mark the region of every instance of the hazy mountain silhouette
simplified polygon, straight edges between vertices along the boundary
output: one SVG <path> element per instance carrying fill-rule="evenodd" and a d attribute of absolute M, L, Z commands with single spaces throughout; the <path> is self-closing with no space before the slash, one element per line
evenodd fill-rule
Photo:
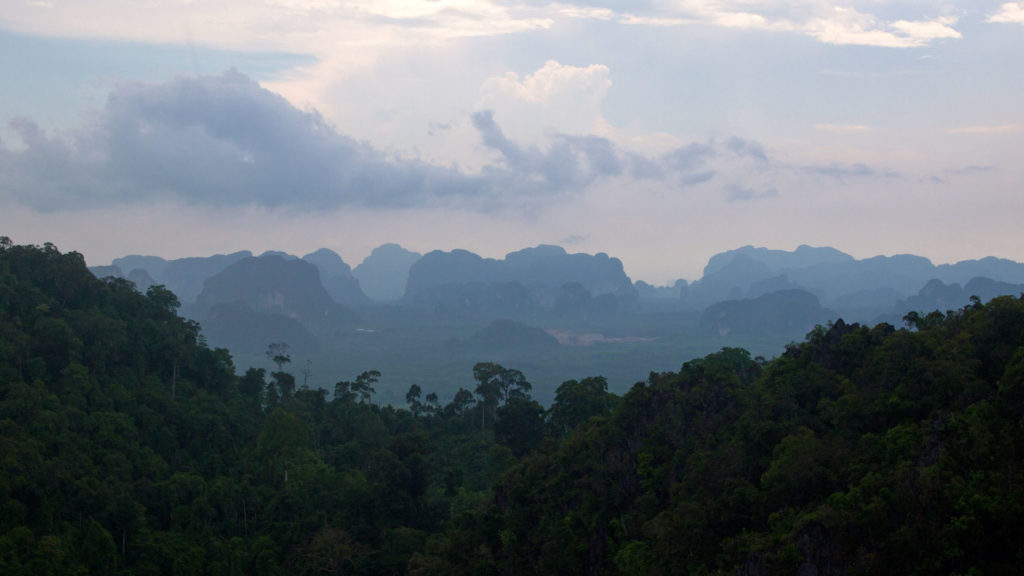
<path fill-rule="evenodd" d="M 980 277 L 971 279 L 963 287 L 958 283 L 945 283 L 939 279 L 932 279 L 916 294 L 899 301 L 888 314 L 882 315 L 875 319 L 876 323 L 883 321 L 896 325 L 901 324 L 904 316 L 912 310 L 924 315 L 934 311 L 944 312 L 962 308 L 970 304 L 971 297 L 976 296 L 983 304 L 998 296 L 1007 295 L 1016 296 L 1024 294 L 1024 284 L 1015 284 L 993 280 L 989 278 Z"/>
<path fill-rule="evenodd" d="M 133 255 L 129 255 L 113 260 L 112 265 L 117 266 L 124 271 L 130 271 L 134 269 L 140 269 L 144 270 L 154 279 L 160 281 L 167 266 L 168 261 L 161 257 L 155 256 Z"/>
<path fill-rule="evenodd" d="M 128 273 L 125 277 L 134 284 L 139 291 L 145 293 L 149 288 L 157 283 L 145 269 L 136 268 L 128 272 Z"/>
<path fill-rule="evenodd" d="M 986 302 L 998 296 L 1005 295 L 1013 295 L 1018 296 L 1024 293 L 1024 281 L 1018 283 L 1014 283 L 999 281 L 986 277 L 974 277 L 964 287 L 964 292 L 969 296 L 978 296 L 982 302 Z"/>
<path fill-rule="evenodd" d="M 524 319 L 534 317 L 555 310 L 567 286 L 574 286 L 586 293 L 586 300 L 602 310 L 616 310 L 636 302 L 636 292 L 620 261 L 605 254 L 568 254 L 562 247 L 544 245 L 511 253 L 502 260 L 488 259 L 464 250 L 436 251 L 426 254 L 410 268 L 403 302 L 458 317 L 487 319 L 506 318 Z"/>
<path fill-rule="evenodd" d="M 294 318 L 282 314 L 257 312 L 242 301 L 215 304 L 208 309 L 201 323 L 203 333 L 211 346 L 228 348 L 235 353 L 262 354 L 271 342 L 287 342 L 292 350 L 308 353 L 316 352 L 320 348 L 318 339 L 300 322 Z"/>
<path fill-rule="evenodd" d="M 389 243 L 377 247 L 352 271 L 352 275 L 358 279 L 364 293 L 374 301 L 383 302 L 390 302 L 400 300 L 405 292 L 410 269 L 423 255 L 407 250 L 397 244 Z"/>
<path fill-rule="evenodd" d="M 624 271 L 621 261 L 606 254 L 568 254 L 562 247 L 542 245 L 507 254 L 504 260 L 487 259 L 465 250 L 454 250 L 450 252 L 436 251 L 426 254 L 410 268 L 405 296 L 410 297 L 426 289 L 449 284 L 472 283 L 517 282 L 526 286 L 538 285 L 556 289 L 569 282 L 577 282 L 593 294 L 613 293 L 619 295 L 629 295 L 634 293 L 631 281 Z"/>
<path fill-rule="evenodd" d="M 132 255 L 116 259 L 111 263 L 123 271 L 144 270 L 155 284 L 162 284 L 177 295 L 182 304 L 192 303 L 202 290 L 205 281 L 235 262 L 253 255 L 250 251 L 240 251 L 226 255 L 215 255 L 207 257 L 189 257 L 169 261 L 159 257 Z"/>
<path fill-rule="evenodd" d="M 747 246 L 715 255 L 709 261 L 703 277 L 689 286 L 682 300 L 692 308 L 701 308 L 726 299 L 750 298 L 782 289 L 801 289 L 815 294 L 823 305 L 852 321 L 869 321 L 881 315 L 889 315 L 904 300 L 914 295 L 933 279 L 962 282 L 970 278 L 985 276 L 1005 283 L 1024 282 L 1024 264 L 995 258 L 965 261 L 950 265 L 935 266 L 928 258 L 907 254 L 880 256 L 859 260 L 833 248 L 817 248 L 803 245 L 791 252 Z"/>
<path fill-rule="evenodd" d="M 559 346 L 558 340 L 543 329 L 525 325 L 508 319 L 499 319 L 491 322 L 485 327 L 468 338 L 458 343 L 458 347 L 463 350 L 467 350 L 482 354 L 488 354 L 504 352 L 541 352 L 548 351 Z"/>
<path fill-rule="evenodd" d="M 351 308 L 361 308 L 371 304 L 370 300 L 361 288 L 360 283 L 352 274 L 352 270 L 337 253 L 325 248 L 322 248 L 314 252 L 303 256 L 302 260 L 313 264 L 319 269 L 321 282 L 327 292 L 335 302 Z"/>
<path fill-rule="evenodd" d="M 711 257 L 703 272 L 705 277 L 714 274 L 726 266 L 734 259 L 739 256 L 745 256 L 755 261 L 763 263 L 769 270 L 780 271 L 803 268 L 824 264 L 840 264 L 854 261 L 853 257 L 834 248 L 828 247 L 813 247 L 806 245 L 800 245 L 793 251 L 776 250 L 748 245 L 740 248 L 719 253 Z"/>
<path fill-rule="evenodd" d="M 490 283 L 474 282 L 464 282 L 444 284 L 420 290 L 413 296 L 402 301 L 407 305 L 430 310 L 440 315 L 454 318 L 467 319 L 488 320 L 501 317 L 508 318 L 522 318 L 531 316 L 539 310 L 538 302 L 533 293 L 520 283 L 507 281 Z"/>
<path fill-rule="evenodd" d="M 678 279 L 670 286 L 655 286 L 641 280 L 636 281 L 634 285 L 638 298 L 642 300 L 678 300 L 684 297 L 688 290 L 689 285 L 687 281 L 683 279 Z"/>
<path fill-rule="evenodd" d="M 800 339 L 817 325 L 822 325 L 837 318 L 836 313 L 823 307 L 814 295 L 804 290 L 785 290 L 762 295 L 751 299 L 723 301 L 708 307 L 700 317 L 700 332 L 710 336 L 740 336 L 765 337 L 770 336 Z"/>
<path fill-rule="evenodd" d="M 432 288 L 449 285 L 475 283 L 503 282 L 509 280 L 498 260 L 484 258 L 467 250 L 456 249 L 449 252 L 436 250 L 426 254 L 410 267 L 403 299 L 410 301 L 418 294 Z"/>
<path fill-rule="evenodd" d="M 248 252 L 167 261 L 159 257 L 131 256 L 115 260 L 115 265 L 92 268 L 94 275 L 128 277 L 143 292 L 150 283 L 164 283 L 180 297 L 183 314 L 200 321 L 208 342 L 240 353 L 260 356 L 270 342 L 287 342 L 294 350 L 313 357 L 325 373 L 358 365 L 382 369 L 398 385 L 413 379 L 453 393 L 464 384 L 465 369 L 480 360 L 510 361 L 525 367 L 552 392 L 559 382 L 586 372 L 603 374 L 623 390 L 656 366 L 659 371 L 723 346 L 743 347 L 768 357 L 782 352 L 787 342 L 798 341 L 816 325 L 842 318 L 850 323 L 886 321 L 897 326 L 911 308 L 921 313 L 960 308 L 975 294 L 986 301 L 996 295 L 1024 293 L 1024 265 L 992 257 L 939 266 L 915 255 L 882 256 L 860 260 L 832 248 L 802 246 L 791 252 L 747 246 L 712 256 L 701 279 L 660 287 L 629 279 L 620 261 L 605 254 L 570 254 L 558 246 L 543 245 L 512 252 L 501 259 L 484 258 L 467 250 L 435 251 L 422 256 L 393 244 L 379 246 L 354 270 L 334 251 L 322 248 L 301 258 L 273 250 L 256 259 Z M 596 342 L 595 346 L 558 346 L 547 331 Z M 389 305 L 377 305 L 362 289 L 373 285 L 372 294 Z M 952 281 L 976 270 L 994 274 Z"/>
<path fill-rule="evenodd" d="M 770 356 L 789 342 L 799 340 L 816 325 L 842 318 L 848 322 L 886 322 L 901 326 L 903 316 L 912 309 L 924 314 L 963 307 L 974 294 L 986 301 L 997 295 L 1024 293 L 1024 264 L 991 257 L 938 266 L 916 255 L 880 256 L 859 260 L 836 249 L 801 246 L 791 252 L 746 246 L 710 257 L 703 277 L 689 284 L 684 279 L 662 288 L 629 279 L 620 261 L 605 254 L 570 254 L 558 246 L 543 245 L 512 252 L 501 259 L 485 258 L 466 250 L 434 251 L 422 256 L 394 244 L 380 245 L 354 270 L 333 250 L 321 249 L 300 258 L 273 250 L 256 259 L 248 252 L 167 261 L 153 256 L 127 256 L 111 266 L 92 268 L 94 275 L 128 277 L 142 292 L 153 283 L 163 283 L 178 294 L 184 314 L 200 321 L 211 344 L 258 355 L 271 342 L 287 342 L 297 350 L 322 350 L 321 363 L 370 362 L 402 376 L 428 372 L 457 389 L 453 365 L 481 358 L 538 359 L 534 369 L 555 379 L 568 366 L 582 366 L 579 354 L 597 371 L 629 380 L 644 373 L 630 373 L 638 358 L 663 358 L 668 368 L 693 346 L 742 346 Z M 574 347 L 551 347 L 545 329 L 600 335 L 605 347 L 631 346 L 627 354 L 579 351 Z M 379 306 L 362 289 L 363 281 L 374 287 L 372 294 L 388 306 Z M 993 274 L 952 281 L 981 270 Z M 356 330 L 354 310 L 360 310 L 360 330 Z"/>
<path fill-rule="evenodd" d="M 954 264 L 937 266 L 935 277 L 949 283 L 963 283 L 975 278 L 985 278 L 994 279 L 998 281 L 1016 284 L 1024 284 L 1024 263 L 989 256 L 981 259 L 960 261 Z"/>
<path fill-rule="evenodd" d="M 277 314 L 295 319 L 313 334 L 328 334 L 344 323 L 351 322 L 354 318 L 353 312 L 332 299 L 321 283 L 318 269 L 311 263 L 298 259 L 288 260 L 276 254 L 257 258 L 251 257 L 240 260 L 208 279 L 196 302 L 194 314 L 202 319 L 207 316 L 210 309 L 217 304 L 242 302 L 255 312 L 262 314 Z"/>

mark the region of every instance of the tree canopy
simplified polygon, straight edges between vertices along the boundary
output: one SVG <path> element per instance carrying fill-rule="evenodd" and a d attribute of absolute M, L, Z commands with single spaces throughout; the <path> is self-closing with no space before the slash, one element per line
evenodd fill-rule
<path fill-rule="evenodd" d="M 531 398 L 532 387 L 523 372 L 491 362 L 479 362 L 448 404 L 413 383 L 402 408 L 373 401 L 380 372 L 372 368 L 337 382 L 333 392 L 299 386 L 287 367 L 287 347 L 270 347 L 276 372 L 254 367 L 237 371 L 229 351 L 207 347 L 198 325 L 177 316 L 177 298 L 158 285 L 141 294 L 126 280 L 93 278 L 79 254 L 0 240 L 0 573 L 5 574 L 679 574 L 1013 574 L 1023 562 L 1018 525 L 1024 499 L 1024 298 L 1003 297 L 954 311 L 908 315 L 906 327 L 836 323 L 817 328 L 773 361 L 754 357 L 730 347 L 681 365 L 678 371 L 654 373 L 620 398 L 608 392 L 605 379 L 595 375 L 562 383 L 548 410 Z"/>

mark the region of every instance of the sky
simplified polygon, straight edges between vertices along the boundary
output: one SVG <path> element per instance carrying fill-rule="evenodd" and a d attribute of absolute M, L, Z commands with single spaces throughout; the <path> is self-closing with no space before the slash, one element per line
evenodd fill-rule
<path fill-rule="evenodd" d="M 274 249 L 301 255 L 327 246 L 355 267 L 377 245 L 394 241 L 413 251 L 467 249 L 490 258 L 537 244 L 559 244 L 571 252 L 606 253 L 622 260 L 629 276 L 655 284 L 698 279 L 712 254 L 750 244 L 789 251 L 801 244 L 836 247 L 858 258 L 914 252 L 938 264 L 991 256 L 1024 259 L 1024 2 L 972 0 L 607 0 L 552 2 L 528 0 L 5 0 L 0 12 L 0 232 L 18 244 L 51 242 L 97 266 L 131 253 L 171 258 Z"/>

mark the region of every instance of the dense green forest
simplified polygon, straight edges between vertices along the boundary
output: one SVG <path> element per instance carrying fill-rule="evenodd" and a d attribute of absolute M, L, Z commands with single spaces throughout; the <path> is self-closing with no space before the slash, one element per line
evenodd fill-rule
<path fill-rule="evenodd" d="M 386 366 L 361 366 L 359 375 L 341 375 L 333 390 L 309 389 L 284 345 L 267 348 L 277 370 L 237 369 L 228 351 L 207 346 L 196 323 L 179 318 L 175 294 L 157 285 L 140 294 L 129 280 L 94 278 L 78 253 L 62 253 L 52 246 L 19 246 L 0 240 L 0 574 L 742 574 L 1009 574 L 1024 564 L 1024 350 L 1024 298 L 1001 297 L 954 311 L 909 314 L 904 328 L 837 323 L 816 329 L 770 362 L 733 347 L 683 364 L 677 372 L 654 373 L 621 397 L 609 393 L 603 377 L 582 375 L 559 386 L 549 408 L 534 401 L 526 374 L 484 360 L 466 375 L 467 386 L 448 400 L 411 384 L 403 407 L 375 404 L 373 386 Z"/>

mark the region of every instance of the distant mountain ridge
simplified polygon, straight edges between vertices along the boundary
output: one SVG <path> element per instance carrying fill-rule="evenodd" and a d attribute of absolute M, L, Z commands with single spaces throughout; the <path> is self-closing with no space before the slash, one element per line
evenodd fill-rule
<path fill-rule="evenodd" d="M 823 264 L 847 263 L 855 260 L 852 256 L 831 247 L 814 247 L 804 244 L 791 251 L 787 251 L 747 245 L 740 248 L 719 253 L 711 257 L 703 272 L 704 277 L 717 272 L 727 265 L 730 261 L 739 256 L 745 256 L 753 260 L 761 262 L 770 269 L 779 270 L 802 268 Z"/>
<path fill-rule="evenodd" d="M 632 282 L 625 272 L 621 261 L 604 253 L 590 254 L 569 254 L 561 246 L 541 245 L 507 254 L 503 260 L 484 258 L 467 250 L 434 251 L 425 255 L 410 268 L 405 297 L 410 298 L 427 289 L 450 284 L 517 282 L 526 286 L 539 285 L 556 288 L 572 282 L 578 283 L 595 295 L 609 293 L 619 295 L 633 293 Z"/>
<path fill-rule="evenodd" d="M 607 316 L 632 305 L 637 300 L 637 293 L 620 260 L 604 254 L 569 254 L 559 246 L 541 245 L 507 254 L 503 260 L 484 258 L 467 250 L 437 251 L 426 254 L 410 267 L 403 303 L 454 318 L 489 320 L 507 318 L 523 320 L 571 316 L 585 319 L 594 316 Z"/>
<path fill-rule="evenodd" d="M 747 246 L 717 254 L 711 258 L 701 279 L 689 285 L 683 300 L 693 308 L 702 308 L 723 300 L 753 298 L 773 291 L 787 289 L 803 289 L 817 296 L 823 306 L 835 310 L 840 316 L 862 321 L 890 312 L 901 301 L 914 295 L 931 280 L 964 285 L 976 278 L 986 278 L 1004 287 L 1024 283 L 1024 264 L 992 257 L 935 266 L 927 258 L 908 254 L 875 257 L 859 260 L 833 248 L 818 248 L 802 245 L 792 252 Z"/>
<path fill-rule="evenodd" d="M 544 286 L 558 289 L 569 283 L 578 283 L 594 296 L 607 293 L 662 300 L 677 297 L 687 306 L 701 309 L 716 302 L 756 297 L 779 290 L 803 289 L 817 296 L 823 305 L 842 312 L 885 309 L 915 294 L 931 280 L 964 286 L 975 277 L 1009 285 L 1024 284 L 1024 264 L 1007 259 L 988 257 L 935 266 L 925 257 L 908 254 L 857 259 L 835 248 L 801 245 L 790 251 L 748 245 L 711 256 L 701 278 L 689 283 L 679 279 L 672 288 L 651 286 L 639 280 L 636 284 L 625 274 L 621 260 L 604 254 L 570 254 L 560 246 L 542 245 L 511 252 L 502 260 L 485 258 L 467 250 L 433 251 L 423 256 L 394 244 L 381 245 L 353 270 L 334 251 L 324 248 L 301 257 L 319 268 L 322 282 L 335 301 L 353 308 L 368 305 L 373 301 L 395 301 L 403 297 L 408 301 L 418 293 L 444 285 L 517 282 L 525 287 Z M 96 275 L 132 276 L 142 284 L 162 284 L 173 291 L 184 304 L 194 302 L 207 279 L 238 260 L 253 256 L 248 250 L 227 254 L 166 260 L 156 256 L 133 255 L 115 259 L 110 266 L 91 267 Z M 278 255 L 291 259 L 299 258 L 282 252 L 267 251 L 264 255 Z"/>
<path fill-rule="evenodd" d="M 271 250 L 254 259 L 250 251 L 173 260 L 135 255 L 117 259 L 109 266 L 92 267 L 94 274 L 127 277 L 142 291 L 154 284 L 164 284 L 183 301 L 183 311 L 209 324 L 211 335 L 230 326 L 275 327 L 308 341 L 299 329 L 323 334 L 325 310 L 333 323 L 384 302 L 399 304 L 393 313 L 407 315 L 409 306 L 440 321 L 490 322 L 496 320 L 513 320 L 535 326 L 600 322 L 634 310 L 656 314 L 675 311 L 704 316 L 702 334 L 755 334 L 770 325 L 798 337 L 807 322 L 785 323 L 769 310 L 774 302 L 806 320 L 825 321 L 841 318 L 851 322 L 898 322 L 906 312 L 951 309 L 966 305 L 973 294 L 986 301 L 997 295 L 1024 292 L 1024 264 L 993 256 L 937 266 L 925 257 L 907 254 L 858 259 L 835 248 L 801 245 L 791 251 L 745 246 L 711 256 L 701 278 L 691 283 L 679 279 L 672 287 L 656 287 L 629 279 L 620 260 L 605 254 L 569 253 L 560 246 L 540 245 L 508 253 L 503 259 L 486 258 L 467 250 L 433 251 L 421 256 L 396 244 L 380 245 L 353 270 L 337 253 L 325 247 L 301 257 Z M 249 292 L 278 293 L 292 281 L 305 284 L 297 301 L 320 306 L 320 312 L 262 309 Z M 277 263 L 259 278 L 214 280 L 230 268 L 248 259 Z M 299 323 L 286 329 L 284 323 L 238 319 L 245 308 L 256 314 L 281 314 Z"/>

